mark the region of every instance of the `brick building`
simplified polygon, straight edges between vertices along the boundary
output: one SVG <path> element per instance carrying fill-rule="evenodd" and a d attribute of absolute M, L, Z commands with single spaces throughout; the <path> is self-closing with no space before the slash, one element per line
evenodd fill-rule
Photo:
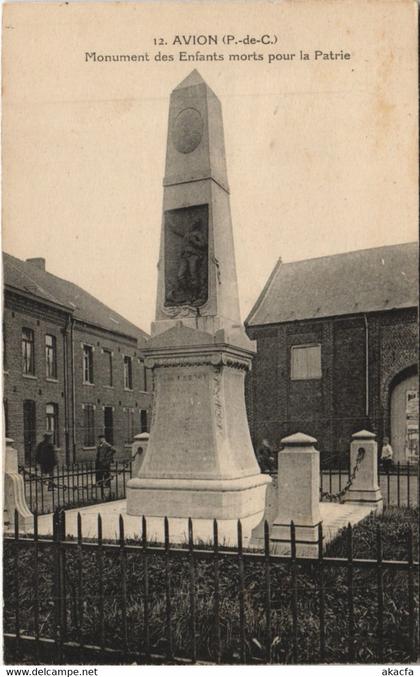
<path fill-rule="evenodd" d="M 278 262 L 246 322 L 248 336 L 257 341 L 257 354 L 247 386 L 247 407 L 254 444 L 259 445 L 262 438 L 267 438 L 277 450 L 283 436 L 299 431 L 315 436 L 324 461 L 346 457 L 352 433 L 365 428 L 376 432 L 380 444 L 384 436 L 390 436 L 396 459 L 402 462 L 418 453 L 418 338 L 417 325 L 418 249 L 416 242 L 364 250 L 290 263 Z"/>
<path fill-rule="evenodd" d="M 30 259 L 25 262 L 4 253 L 3 258 L 4 286 L 3 342 L 4 368 L 4 406 L 6 434 L 14 439 L 21 464 L 33 461 L 34 448 L 45 430 L 52 430 L 61 463 L 90 460 L 94 458 L 97 435 L 102 432 L 118 452 L 118 458 L 127 457 L 134 434 L 147 430 L 151 395 L 151 380 L 144 364 L 142 350 L 148 335 L 76 285 L 46 272 L 44 259 Z"/>

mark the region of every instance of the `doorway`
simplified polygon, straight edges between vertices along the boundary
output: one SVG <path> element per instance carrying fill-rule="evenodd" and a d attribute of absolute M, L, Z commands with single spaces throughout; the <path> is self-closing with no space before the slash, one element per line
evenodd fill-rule
<path fill-rule="evenodd" d="M 114 439 L 113 416 L 113 407 L 107 406 L 104 409 L 104 432 L 105 438 L 108 443 L 112 445 L 114 444 Z"/>
<path fill-rule="evenodd" d="M 30 465 L 35 464 L 36 432 L 36 405 L 34 400 L 24 400 L 23 405 L 24 440 L 24 451 L 25 465 Z"/>
<path fill-rule="evenodd" d="M 405 463 L 418 461 L 418 442 L 419 438 L 418 419 L 418 378 L 416 374 L 406 375 L 401 373 L 401 377 L 395 385 L 391 393 L 390 408 L 391 434 L 391 445 L 394 452 L 394 462 Z"/>

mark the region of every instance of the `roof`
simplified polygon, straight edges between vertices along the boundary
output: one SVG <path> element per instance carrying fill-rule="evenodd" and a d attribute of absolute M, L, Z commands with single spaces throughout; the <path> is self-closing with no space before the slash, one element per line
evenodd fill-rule
<path fill-rule="evenodd" d="M 413 307 L 417 307 L 418 297 L 418 243 L 407 243 L 362 250 L 288 263 L 283 263 L 279 260 L 246 321 L 246 325 L 255 326 L 301 320 Z"/>
<path fill-rule="evenodd" d="M 41 269 L 30 263 L 19 259 L 3 252 L 3 268 L 4 286 L 35 296 L 42 300 L 62 307 L 67 312 L 71 312 L 76 320 L 93 325 L 112 332 L 132 337 L 144 344 L 149 335 L 80 287 L 73 283 L 58 277 Z"/>

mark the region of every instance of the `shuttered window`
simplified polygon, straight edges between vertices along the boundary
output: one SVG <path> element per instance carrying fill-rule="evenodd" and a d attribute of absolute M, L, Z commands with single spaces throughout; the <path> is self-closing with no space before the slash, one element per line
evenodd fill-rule
<path fill-rule="evenodd" d="M 322 377 L 321 364 L 321 344 L 312 344 L 310 345 L 304 345 L 292 346 L 291 351 L 291 380 L 319 379 Z"/>

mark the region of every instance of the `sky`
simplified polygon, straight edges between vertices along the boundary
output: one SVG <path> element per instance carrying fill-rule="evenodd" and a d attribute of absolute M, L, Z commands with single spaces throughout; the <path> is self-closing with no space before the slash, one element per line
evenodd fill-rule
<path fill-rule="evenodd" d="M 45 257 L 48 271 L 78 284 L 147 332 L 154 316 L 169 101 L 170 91 L 196 67 L 221 101 L 242 318 L 246 317 L 279 257 L 285 262 L 417 239 L 417 84 L 416 11 L 415 2 L 350 0 L 337 3 L 317 0 L 293 2 L 203 2 L 35 4 L 19 3 L 5 6 L 3 20 L 3 250 L 20 258 Z M 86 53 L 148 55 L 148 61 L 100 62 L 86 59 Z M 184 36 L 215 35 L 218 44 L 180 46 L 177 42 Z M 197 53 L 222 55 L 224 60 L 180 61 L 180 51 L 194 57 Z M 267 34 L 272 44 L 246 42 Z M 349 53 L 351 58 L 323 58 L 331 52 L 339 55 Z M 300 51 L 309 54 L 309 60 L 300 59 Z M 227 34 L 234 42 L 225 44 Z"/>

